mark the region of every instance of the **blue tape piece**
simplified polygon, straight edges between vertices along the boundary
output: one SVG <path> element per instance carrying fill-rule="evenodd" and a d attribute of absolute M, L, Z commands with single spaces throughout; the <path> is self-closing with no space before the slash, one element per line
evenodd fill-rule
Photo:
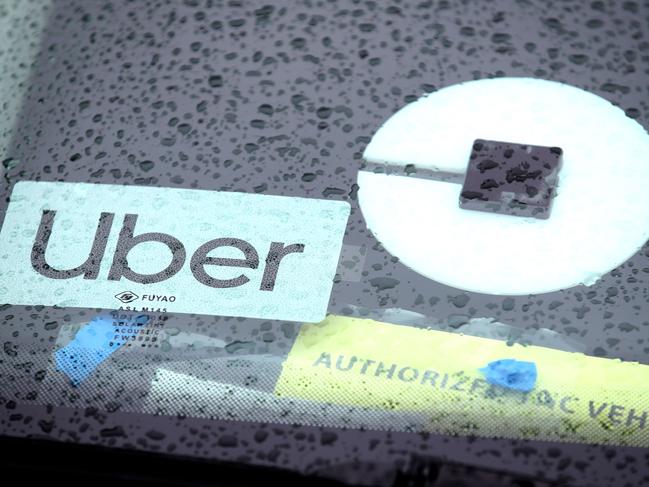
<path fill-rule="evenodd" d="M 139 315 L 132 319 L 118 320 L 112 316 L 100 315 L 80 329 L 73 340 L 64 347 L 54 352 L 57 370 L 67 375 L 73 386 L 77 386 L 91 375 L 98 366 L 125 343 L 130 339 L 137 335 L 142 326 L 146 325 L 151 317 L 147 315 Z M 129 326 L 123 334 L 124 326 Z M 118 329 L 119 335 L 116 339 Z"/>
<path fill-rule="evenodd" d="M 484 375 L 486 379 L 489 383 L 501 386 L 510 389 L 528 392 L 534 388 L 537 378 L 537 372 L 536 365 L 532 362 L 519 361 L 514 359 L 502 359 L 496 361 L 490 362 L 486 367 L 479 369 Z"/>

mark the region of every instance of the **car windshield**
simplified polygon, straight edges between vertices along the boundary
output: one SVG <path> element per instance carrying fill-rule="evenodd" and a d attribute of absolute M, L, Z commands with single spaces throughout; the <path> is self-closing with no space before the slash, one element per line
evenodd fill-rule
<path fill-rule="evenodd" d="M 636 2 L 470 2 L 278 1 L 270 4 L 211 0 L 157 1 L 11 0 L 0 3 L 0 140 L 3 192 L 0 243 L 0 434 L 7 437 L 38 438 L 275 468 L 348 484 L 394 485 L 426 464 L 445 465 L 448 483 L 481 468 L 493 486 L 505 475 L 542 485 L 641 485 L 649 479 L 649 313 L 647 277 L 649 270 L 649 137 L 646 133 L 649 6 Z"/>

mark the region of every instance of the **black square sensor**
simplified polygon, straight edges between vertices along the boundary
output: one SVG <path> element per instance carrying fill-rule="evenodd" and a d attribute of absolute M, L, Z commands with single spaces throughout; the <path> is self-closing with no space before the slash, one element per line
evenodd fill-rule
<path fill-rule="evenodd" d="M 542 219 L 548 219 L 552 200 L 555 194 L 558 173 L 561 163 L 562 149 L 558 147 L 549 147 L 488 140 L 475 139 L 460 197 L 460 208 Z"/>

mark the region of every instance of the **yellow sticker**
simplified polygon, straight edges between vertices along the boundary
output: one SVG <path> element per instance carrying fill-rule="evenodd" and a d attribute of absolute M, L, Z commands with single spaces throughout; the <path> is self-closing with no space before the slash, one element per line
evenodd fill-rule
<path fill-rule="evenodd" d="M 275 389 L 276 395 L 335 404 L 420 414 L 425 430 L 447 434 L 613 444 L 649 447 L 649 366 L 612 359 L 605 359 L 535 346 L 510 345 L 497 340 L 377 322 L 369 319 L 330 316 L 321 323 L 304 325 L 284 364 Z M 504 359 L 532 362 L 536 365 L 537 379 L 533 388 L 526 392 L 491 384 L 479 370 L 491 362 Z"/>

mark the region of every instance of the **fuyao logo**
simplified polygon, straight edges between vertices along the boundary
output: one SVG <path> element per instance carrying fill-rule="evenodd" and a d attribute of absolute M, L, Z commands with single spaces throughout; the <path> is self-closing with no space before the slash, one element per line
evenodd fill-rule
<path fill-rule="evenodd" d="M 114 296 L 123 303 L 129 303 L 134 301 L 138 299 L 139 297 L 138 295 L 129 291 L 123 291 Z"/>
<path fill-rule="evenodd" d="M 166 301 L 168 311 L 307 321 L 324 319 L 349 212 L 349 205 L 344 202 L 240 193 L 72 183 L 19 182 L 15 185 L 0 236 L 0 277 L 5 283 L 10 276 L 21 285 L 0 287 L 0 298 L 10 303 L 115 308 L 115 299 L 127 304 L 137 300 Z"/>

